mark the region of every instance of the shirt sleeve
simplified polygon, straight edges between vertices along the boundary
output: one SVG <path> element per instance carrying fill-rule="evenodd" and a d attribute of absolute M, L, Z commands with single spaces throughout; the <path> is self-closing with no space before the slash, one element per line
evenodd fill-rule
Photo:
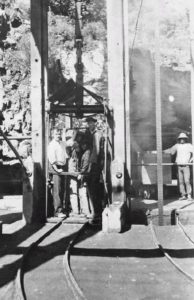
<path fill-rule="evenodd" d="M 82 174 L 88 171 L 89 166 L 90 162 L 90 151 L 86 151 L 84 154 L 84 158 L 82 162 L 82 167 L 81 165 L 80 173 Z"/>
<path fill-rule="evenodd" d="M 194 151 L 194 146 L 191 144 L 189 144 L 189 149 L 191 153 L 192 155 Z"/>
<path fill-rule="evenodd" d="M 48 152 L 47 153 L 49 162 L 52 164 L 56 163 L 56 158 L 54 149 L 52 143 L 50 143 L 48 147 Z"/>
<path fill-rule="evenodd" d="M 164 153 L 170 154 L 173 155 L 177 152 L 177 146 L 175 143 L 175 145 L 170 148 L 169 148 L 165 150 L 164 149 Z"/>

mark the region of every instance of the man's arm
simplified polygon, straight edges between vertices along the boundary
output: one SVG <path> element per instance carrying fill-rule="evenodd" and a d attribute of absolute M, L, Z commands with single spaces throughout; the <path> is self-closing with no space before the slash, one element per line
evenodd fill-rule
<path fill-rule="evenodd" d="M 164 153 L 174 155 L 177 151 L 177 146 L 175 143 L 175 145 L 167 149 L 163 150 Z"/>
<path fill-rule="evenodd" d="M 63 169 L 56 167 L 58 166 L 54 163 L 52 164 L 51 164 L 53 168 L 57 173 L 61 173 L 63 170 Z"/>
<path fill-rule="evenodd" d="M 193 161 L 193 157 L 194 159 L 193 155 L 194 151 L 194 147 L 191 143 L 190 146 L 190 158 L 189 163 L 192 163 Z"/>
<path fill-rule="evenodd" d="M 83 165 L 81 166 L 80 173 L 82 174 L 88 171 L 90 162 L 90 152 L 89 150 L 85 152 L 84 156 Z"/>

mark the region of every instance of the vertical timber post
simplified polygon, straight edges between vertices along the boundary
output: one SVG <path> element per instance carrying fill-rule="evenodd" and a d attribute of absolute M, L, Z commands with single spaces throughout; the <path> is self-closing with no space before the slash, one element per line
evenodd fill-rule
<path fill-rule="evenodd" d="M 161 121 L 162 123 L 161 114 L 161 94 L 160 73 L 160 45 L 159 41 L 160 41 L 159 35 L 160 37 L 159 30 L 160 18 L 159 1 L 161 0 L 156 0 L 155 5 L 155 88 L 156 110 L 156 137 L 157 159 L 157 179 L 158 195 L 158 199 L 159 221 L 159 225 L 163 225 L 163 176 L 162 155 L 162 126 Z"/>
<path fill-rule="evenodd" d="M 113 108 L 114 120 L 114 142 L 114 149 L 112 167 L 112 199 L 113 203 L 119 201 L 121 202 L 126 200 L 125 181 L 127 173 L 130 177 L 130 167 L 131 163 L 130 158 L 130 143 L 129 120 L 129 77 L 128 32 L 128 3 L 124 0 L 107 0 L 107 30 L 108 52 L 108 91 L 110 102 Z"/>
<path fill-rule="evenodd" d="M 25 221 L 28 223 L 37 222 L 44 222 L 46 218 L 46 181 L 45 177 L 46 169 L 45 144 L 45 100 L 47 96 L 47 81 L 48 35 L 47 12 L 48 0 L 31 0 L 31 103 L 32 125 L 32 149 L 33 171 L 33 179 L 31 183 L 31 193 L 27 192 L 24 187 L 23 196 L 23 208 Z"/>
<path fill-rule="evenodd" d="M 191 64 L 191 103 L 191 121 L 192 139 L 192 143 L 194 146 L 194 4 L 192 0 L 189 0 L 189 8 L 190 26 L 190 46 Z M 193 189 L 194 191 L 194 163 L 192 168 L 193 172 Z M 194 192 L 193 191 L 193 196 L 194 196 Z M 193 154 L 194 156 L 194 153 Z"/>

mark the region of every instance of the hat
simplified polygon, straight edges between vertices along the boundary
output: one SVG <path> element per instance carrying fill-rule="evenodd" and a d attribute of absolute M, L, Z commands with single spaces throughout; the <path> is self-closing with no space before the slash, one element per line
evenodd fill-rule
<path fill-rule="evenodd" d="M 178 137 L 176 138 L 179 139 L 188 139 L 188 136 L 184 133 L 180 133 Z"/>
<path fill-rule="evenodd" d="M 95 122 L 96 124 L 97 120 L 95 118 L 91 117 L 88 117 L 84 120 L 87 122 Z"/>

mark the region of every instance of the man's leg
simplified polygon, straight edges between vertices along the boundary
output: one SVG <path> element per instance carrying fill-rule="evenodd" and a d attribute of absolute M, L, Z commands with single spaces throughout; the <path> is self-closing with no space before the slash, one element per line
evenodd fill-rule
<path fill-rule="evenodd" d="M 61 191 L 61 177 L 59 175 L 53 174 L 53 191 L 54 207 L 55 213 L 56 213 L 62 209 L 61 204 L 61 197 L 60 199 Z"/>
<path fill-rule="evenodd" d="M 81 212 L 86 215 L 89 215 L 90 214 L 89 203 L 87 191 L 87 187 L 85 182 L 83 186 L 79 188 L 79 192 L 80 206 Z"/>
<path fill-rule="evenodd" d="M 186 188 L 186 191 L 188 198 L 191 198 L 191 193 L 192 191 L 190 181 L 190 168 L 191 167 L 187 166 L 185 167 L 184 168 L 184 172 L 183 170 L 184 175 L 184 179 Z"/>
<path fill-rule="evenodd" d="M 183 168 L 185 167 L 180 167 L 179 165 L 178 169 L 178 173 L 179 187 L 180 193 L 182 198 L 184 198 L 186 196 L 185 185 L 184 179 Z"/>
<path fill-rule="evenodd" d="M 73 215 L 74 214 L 79 214 L 79 205 L 78 192 L 77 179 L 75 179 L 71 178 L 70 181 L 70 201 Z"/>
<path fill-rule="evenodd" d="M 102 212 L 102 200 L 100 197 L 100 186 L 99 182 L 100 178 L 100 174 L 97 169 L 96 172 L 91 173 L 91 175 L 88 181 L 88 186 L 89 196 L 91 207 L 92 212 L 94 219 L 101 218 Z"/>
<path fill-rule="evenodd" d="M 63 189 L 62 196 L 63 201 L 62 208 L 63 206 L 63 211 L 65 214 L 69 214 L 70 206 L 70 198 L 69 200 L 70 196 L 69 194 L 70 190 L 70 180 L 68 176 L 63 176 L 63 180 L 62 185 Z"/>

